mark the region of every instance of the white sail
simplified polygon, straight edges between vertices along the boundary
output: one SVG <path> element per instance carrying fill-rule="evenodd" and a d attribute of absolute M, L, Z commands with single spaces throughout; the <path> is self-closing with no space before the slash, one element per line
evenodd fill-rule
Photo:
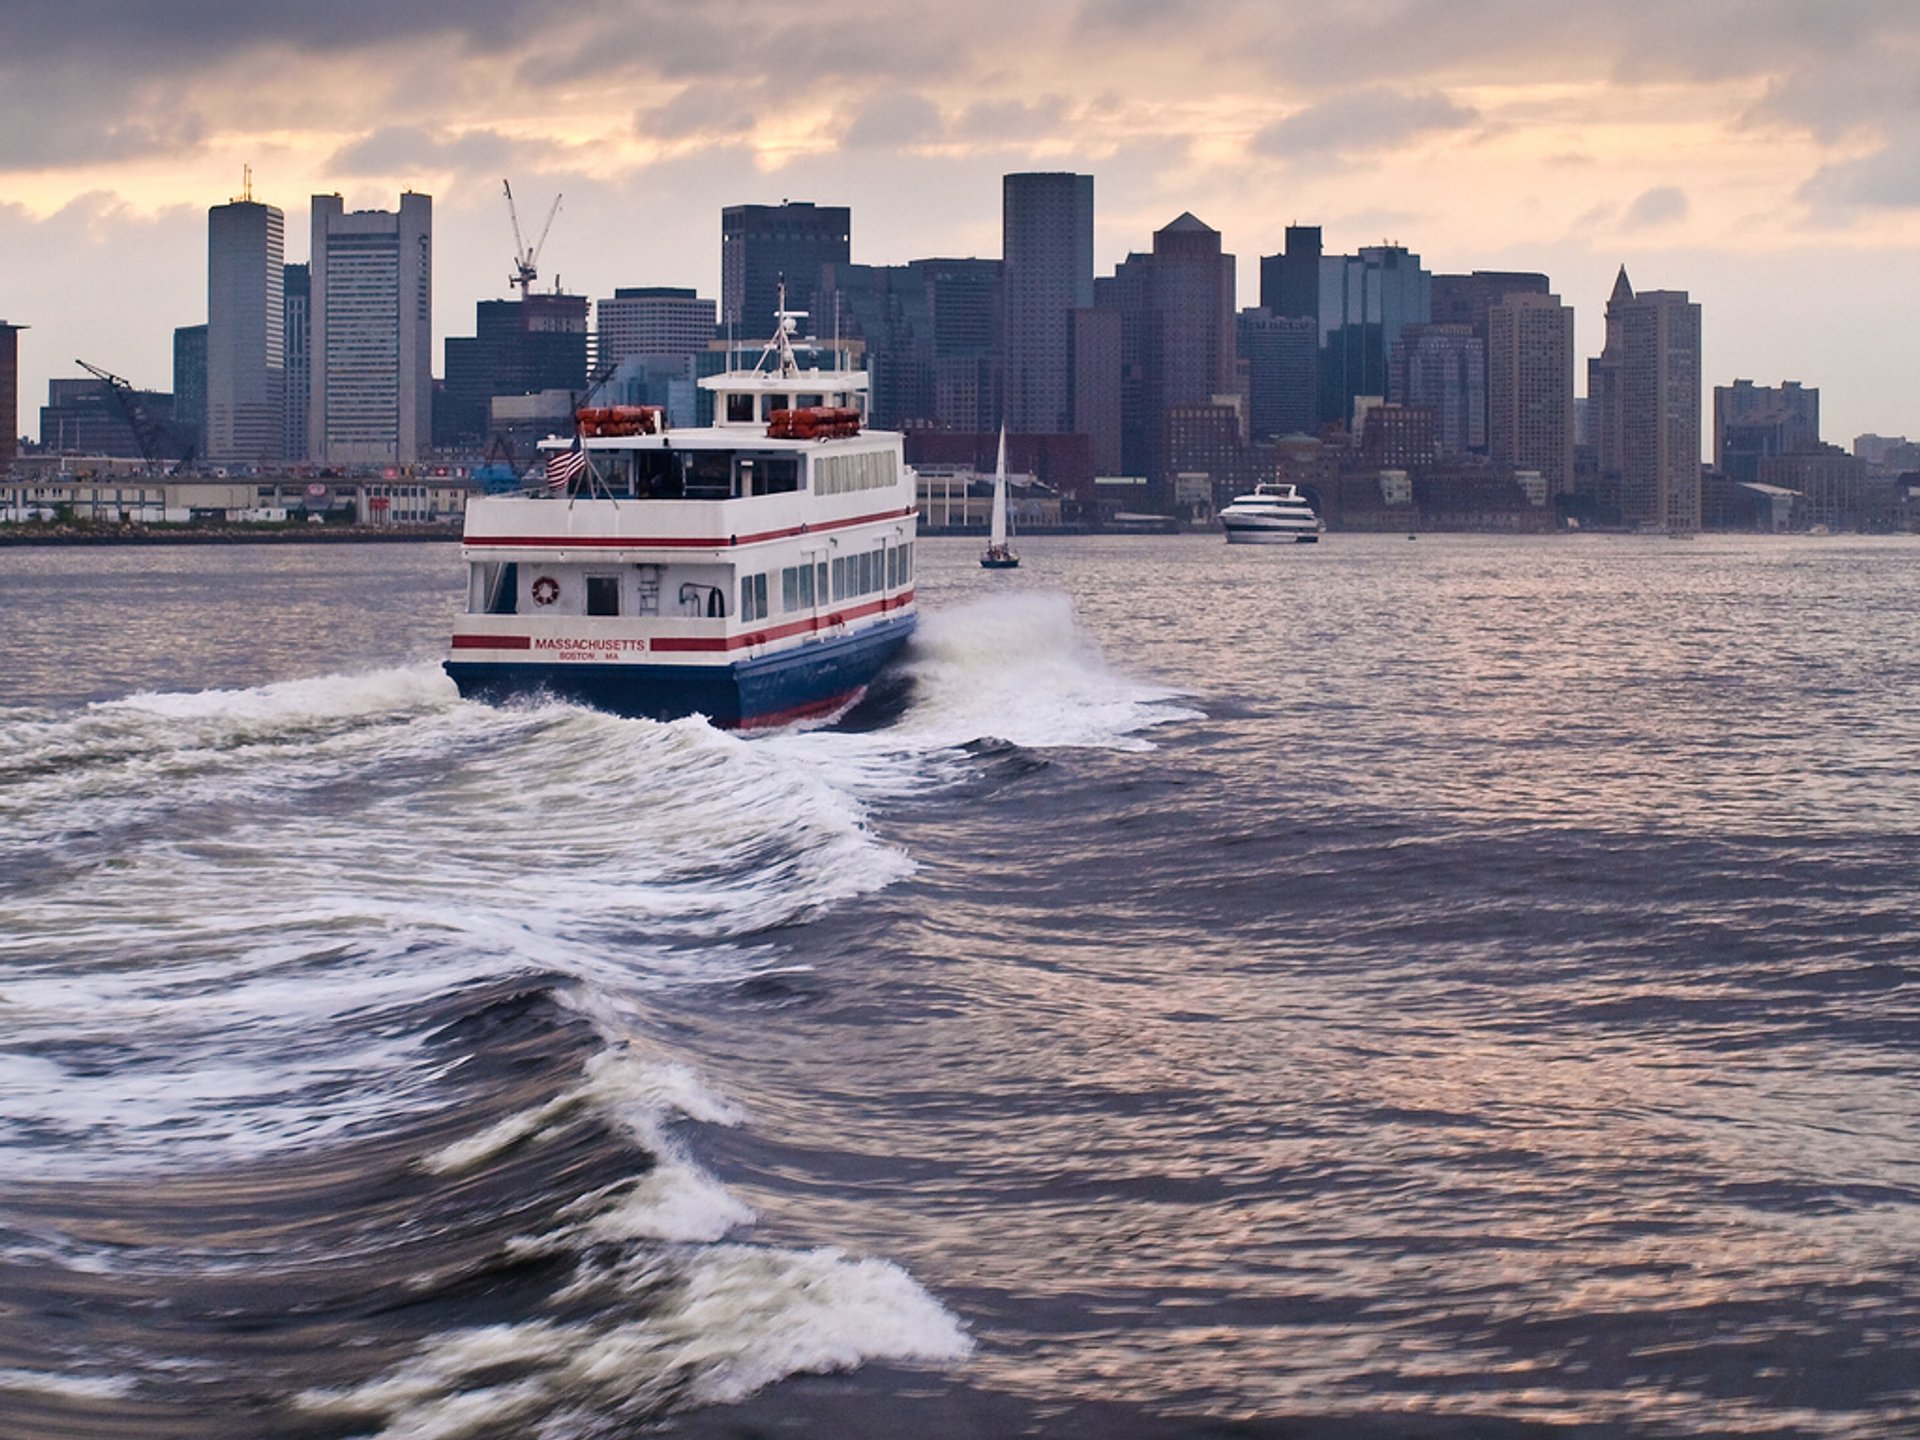
<path fill-rule="evenodd" d="M 1006 435 L 1004 426 L 1000 430 L 998 455 L 993 495 L 990 530 L 990 546 L 997 550 L 1006 547 L 1008 534 L 1007 515 Z"/>

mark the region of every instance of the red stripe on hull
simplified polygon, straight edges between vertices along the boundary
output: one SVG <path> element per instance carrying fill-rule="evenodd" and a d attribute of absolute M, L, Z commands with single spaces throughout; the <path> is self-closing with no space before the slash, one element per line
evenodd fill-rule
<path fill-rule="evenodd" d="M 532 638 L 525 635 L 498 635 L 454 634 L 451 639 L 452 649 L 477 649 L 522 650 L 532 649 Z"/>
<path fill-rule="evenodd" d="M 739 730 L 765 729 L 832 714 L 838 710 L 855 702 L 865 693 L 867 686 L 861 686 L 828 699 L 766 714 L 745 716 L 733 728 Z"/>

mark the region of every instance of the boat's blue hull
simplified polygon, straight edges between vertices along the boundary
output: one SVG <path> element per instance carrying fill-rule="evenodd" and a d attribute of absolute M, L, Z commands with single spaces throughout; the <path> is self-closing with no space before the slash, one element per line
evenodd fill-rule
<path fill-rule="evenodd" d="M 670 720 L 699 713 L 721 728 L 751 728 L 777 725 L 829 713 L 854 700 L 911 635 L 916 618 L 908 614 L 856 632 L 725 665 L 619 664 L 447 660 L 443 665 L 464 698 L 494 701 L 542 694 L 624 716 Z"/>

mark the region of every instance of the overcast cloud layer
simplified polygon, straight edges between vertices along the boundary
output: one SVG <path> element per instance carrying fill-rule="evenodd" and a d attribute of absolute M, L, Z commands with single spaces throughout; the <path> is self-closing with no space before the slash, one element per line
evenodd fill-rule
<path fill-rule="evenodd" d="M 1691 290 L 1706 304 L 1710 379 L 1796 377 L 1821 386 L 1832 439 L 1863 429 L 1920 431 L 1902 383 L 1920 316 L 1920 281 L 1908 276 L 1920 221 L 1920 9 L 1907 0 L 1594 0 L 1319 0 L 1088 0 L 1076 7 L 843 3 L 778 8 L 756 0 L 580 0 L 561 8 L 520 0 L 332 0 L 322 7 L 277 0 L 75 0 L 0 8 L 0 241 L 14 262 L 0 280 L 0 317 L 26 323 L 22 403 L 29 417 L 76 353 L 159 387 L 168 384 L 171 327 L 204 319 L 204 209 L 238 191 L 242 164 L 254 166 L 256 194 L 288 212 L 288 259 L 305 259 L 308 195 L 338 189 L 353 206 L 390 206 L 405 185 L 436 195 L 437 333 L 471 333 L 472 301 L 503 292 L 510 246 L 498 184 L 509 176 L 528 210 L 566 193 L 543 269 L 590 295 L 641 282 L 717 286 L 719 206 L 792 197 L 853 205 L 856 260 L 998 253 L 999 175 L 1014 169 L 1078 169 L 1095 174 L 1103 270 L 1185 208 L 1218 227 L 1239 257 L 1243 304 L 1256 301 L 1257 261 L 1290 222 L 1321 223 L 1334 250 L 1396 238 L 1441 268 L 1546 268 L 1580 315 L 1580 346 L 1592 351 L 1613 269 L 1626 261 L 1639 284 Z M 1872 258 L 1840 267 L 1805 324 L 1768 277 L 1841 253 Z"/>

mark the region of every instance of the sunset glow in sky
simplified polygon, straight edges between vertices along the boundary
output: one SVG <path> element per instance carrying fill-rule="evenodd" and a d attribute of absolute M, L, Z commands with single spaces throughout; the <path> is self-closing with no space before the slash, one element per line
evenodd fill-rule
<path fill-rule="evenodd" d="M 1184 209 L 1217 227 L 1238 259 L 1241 304 L 1257 303 L 1257 256 L 1277 250 L 1288 222 L 1322 224 L 1330 253 L 1391 239 L 1417 250 L 1431 270 L 1539 269 L 1577 311 L 1580 355 L 1598 352 L 1604 299 L 1622 262 L 1639 288 L 1687 289 L 1703 305 L 1708 382 L 1800 380 L 1821 389 L 1824 437 L 1846 445 L 1857 432 L 1920 434 L 1912 382 L 1920 314 L 1920 12 L 1909 0 L 1588 0 L 1322 0 L 1318 3 L 1086 0 L 1076 6 L 722 3 L 343 0 L 317 7 L 247 0 L 76 0 L 0 10 L 0 317 L 22 325 L 22 422 L 34 429 L 49 376 L 76 375 L 79 356 L 155 389 L 171 387 L 171 329 L 205 320 L 205 210 L 234 196 L 250 163 L 256 196 L 287 212 L 289 262 L 306 259 L 308 196 L 338 190 L 351 208 L 391 208 L 407 186 L 435 197 L 436 340 L 472 332 L 474 300 L 506 295 L 512 240 L 499 182 L 510 177 L 530 229 L 565 194 L 541 263 L 543 282 L 598 297 L 619 285 L 684 284 L 718 296 L 720 207 L 788 198 L 852 205 L 856 262 L 1000 253 L 1000 175 L 1013 169 L 1075 169 L 1096 176 L 1096 260 L 1101 274 Z"/>

